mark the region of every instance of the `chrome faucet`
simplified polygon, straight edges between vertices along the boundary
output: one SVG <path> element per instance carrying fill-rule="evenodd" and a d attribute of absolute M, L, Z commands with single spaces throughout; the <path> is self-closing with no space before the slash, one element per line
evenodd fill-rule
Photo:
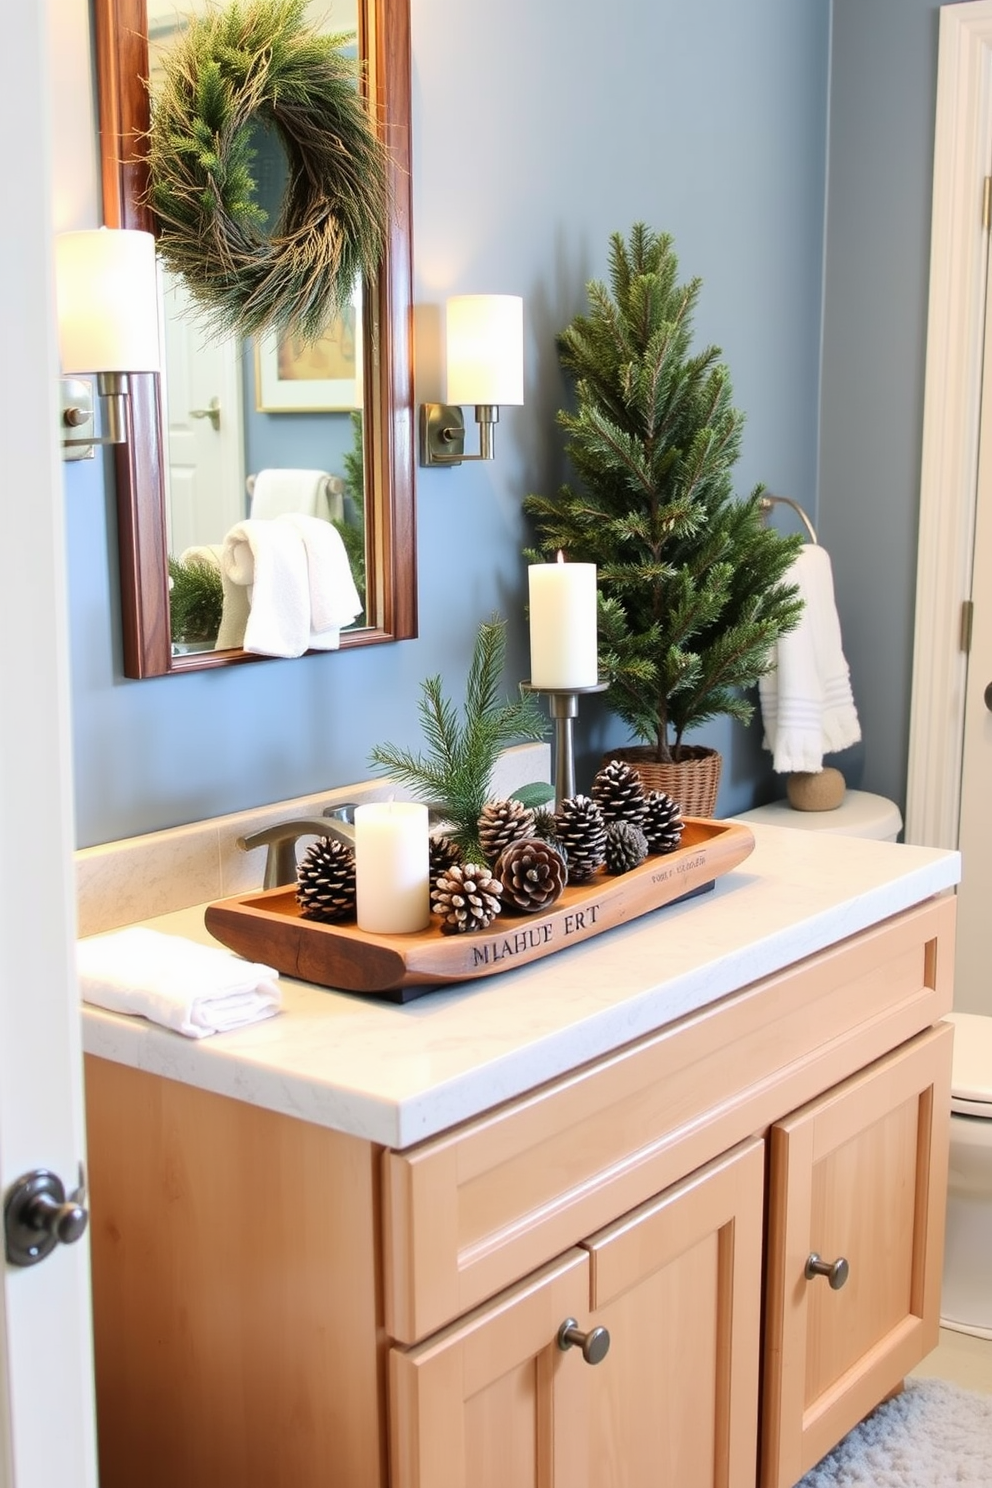
<path fill-rule="evenodd" d="M 247 852 L 263 845 L 268 848 L 263 878 L 263 889 L 292 884 L 297 880 L 297 844 L 302 837 L 309 836 L 333 838 L 350 846 L 354 846 L 353 803 L 327 808 L 321 818 L 299 818 L 273 824 L 255 833 L 237 838 L 237 847 Z"/>

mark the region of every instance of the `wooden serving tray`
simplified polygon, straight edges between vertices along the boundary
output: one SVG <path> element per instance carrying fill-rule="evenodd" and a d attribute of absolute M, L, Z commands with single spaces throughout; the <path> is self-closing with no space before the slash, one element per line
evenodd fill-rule
<path fill-rule="evenodd" d="M 437 918 L 424 931 L 394 936 L 364 932 L 354 924 L 328 924 L 303 918 L 292 885 L 235 896 L 207 905 L 204 924 L 215 938 L 248 959 L 265 963 L 285 974 L 320 985 L 405 1002 L 437 986 L 489 976 L 547 956 L 712 885 L 714 880 L 743 861 L 754 848 L 753 833 L 740 823 L 686 817 L 680 847 L 669 854 L 651 856 L 637 868 L 618 876 L 601 871 L 585 883 L 568 886 L 546 914 L 501 913 L 486 931 L 442 935 Z"/>

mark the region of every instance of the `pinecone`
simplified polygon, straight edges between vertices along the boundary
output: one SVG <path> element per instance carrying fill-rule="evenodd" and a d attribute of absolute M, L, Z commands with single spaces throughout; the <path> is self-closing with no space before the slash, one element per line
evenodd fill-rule
<path fill-rule="evenodd" d="M 440 875 L 453 865 L 462 861 L 462 852 L 456 843 L 446 835 L 440 834 L 429 837 L 429 871 L 430 881 L 432 885 Z"/>
<path fill-rule="evenodd" d="M 626 761 L 614 759 L 602 767 L 594 778 L 591 787 L 591 795 L 600 807 L 607 824 L 614 821 L 630 821 L 640 825 L 645 815 L 645 789 L 639 773 Z"/>
<path fill-rule="evenodd" d="M 556 835 L 564 850 L 567 863 L 569 882 L 581 882 L 591 877 L 604 863 L 606 828 L 601 808 L 590 798 L 581 794 L 561 800 L 555 814 Z"/>
<path fill-rule="evenodd" d="M 450 934 L 486 929 L 499 912 L 501 905 L 502 884 L 485 866 L 471 863 L 454 864 L 438 877 L 431 889 L 431 908 L 442 920 L 441 933 Z"/>
<path fill-rule="evenodd" d="M 530 913 L 547 909 L 560 897 L 568 877 L 563 856 L 554 846 L 538 838 L 516 840 L 503 850 L 493 870 L 503 886 L 503 904 Z"/>
<path fill-rule="evenodd" d="M 480 845 L 488 863 L 493 865 L 504 849 L 513 842 L 531 836 L 534 828 L 534 812 L 517 800 L 490 801 L 485 805 L 477 823 Z"/>
<path fill-rule="evenodd" d="M 533 837 L 541 840 L 556 851 L 562 859 L 563 863 L 567 862 L 565 848 L 557 834 L 557 827 L 554 810 L 544 807 L 534 810 L 534 822 Z"/>
<path fill-rule="evenodd" d="M 545 806 L 534 809 L 534 820 L 533 835 L 546 840 L 552 840 L 556 835 L 556 827 L 554 811 Z"/>
<path fill-rule="evenodd" d="M 647 839 L 649 853 L 660 854 L 671 852 L 679 846 L 683 830 L 680 806 L 665 792 L 651 790 L 646 799 L 646 814 L 642 827 Z"/>
<path fill-rule="evenodd" d="M 307 851 L 299 864 L 296 897 L 305 918 L 327 922 L 340 922 L 354 917 L 356 899 L 355 856 L 352 848 L 336 839 L 323 837 L 316 840 Z"/>
<path fill-rule="evenodd" d="M 639 826 L 632 822 L 624 821 L 617 821 L 609 824 L 606 830 L 605 859 L 607 870 L 614 875 L 630 871 L 644 861 L 648 855 L 648 845 L 646 836 Z"/>

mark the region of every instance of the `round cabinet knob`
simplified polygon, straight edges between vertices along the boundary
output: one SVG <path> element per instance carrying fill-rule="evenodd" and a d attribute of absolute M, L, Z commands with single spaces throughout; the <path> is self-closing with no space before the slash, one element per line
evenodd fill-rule
<path fill-rule="evenodd" d="M 838 1290 L 843 1287 L 849 1276 L 849 1264 L 846 1258 L 841 1257 L 833 1262 L 825 1262 L 816 1252 L 812 1252 L 806 1261 L 805 1272 L 806 1278 L 811 1280 L 818 1276 L 825 1276 L 832 1290 Z"/>
<path fill-rule="evenodd" d="M 992 682 L 989 682 L 984 691 L 984 700 L 986 708 L 992 713 Z"/>
<path fill-rule="evenodd" d="M 560 1326 L 557 1336 L 558 1347 L 564 1351 L 576 1346 L 580 1348 L 584 1360 L 591 1365 L 599 1364 L 605 1357 L 610 1347 L 610 1336 L 606 1327 L 598 1326 L 587 1332 L 580 1331 L 575 1318 L 568 1318 Z"/>
<path fill-rule="evenodd" d="M 57 1176 L 44 1169 L 38 1169 L 23 1176 L 9 1189 L 4 1202 L 4 1223 L 7 1259 L 13 1265 L 30 1266 L 45 1258 L 59 1243 L 70 1244 L 78 1240 L 85 1231 L 88 1220 L 87 1210 L 73 1197 L 67 1199 L 63 1184 Z"/>

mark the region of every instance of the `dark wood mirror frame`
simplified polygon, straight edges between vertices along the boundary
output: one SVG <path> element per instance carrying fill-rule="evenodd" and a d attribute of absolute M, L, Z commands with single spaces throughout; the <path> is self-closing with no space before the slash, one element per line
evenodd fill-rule
<path fill-rule="evenodd" d="M 376 383 L 365 420 L 368 627 L 342 634 L 342 649 L 414 637 L 417 632 L 416 528 L 414 502 L 414 422 L 411 326 L 412 306 L 410 98 L 411 82 L 408 0 L 360 0 L 360 50 L 372 61 L 376 117 L 389 151 L 391 202 L 390 233 L 374 306 Z M 262 659 L 239 650 L 173 656 L 169 624 L 166 501 L 158 375 L 133 373 L 129 438 L 115 449 L 124 663 L 126 677 L 144 678 Z M 148 178 L 141 143 L 149 125 L 147 16 L 145 0 L 94 0 L 104 221 L 108 226 L 153 230 L 150 215 L 142 205 Z"/>

